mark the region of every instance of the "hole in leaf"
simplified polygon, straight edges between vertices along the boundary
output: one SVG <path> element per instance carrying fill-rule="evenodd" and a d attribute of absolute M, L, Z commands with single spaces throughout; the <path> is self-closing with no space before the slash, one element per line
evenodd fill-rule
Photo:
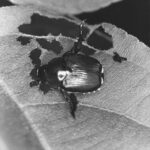
<path fill-rule="evenodd" d="M 149 2 L 148 0 L 144 1 L 140 0 L 126 0 L 119 2 L 109 6 L 109 7 L 104 8 L 94 12 L 87 13 L 83 13 L 79 15 L 78 15 L 75 17 L 82 19 L 80 20 L 87 19 L 86 22 L 89 24 L 98 24 L 103 22 L 107 22 L 115 25 L 120 28 L 124 29 L 124 30 L 140 39 L 142 41 L 150 46 L 150 40 L 149 16 Z"/>
<path fill-rule="evenodd" d="M 36 80 L 38 80 L 37 71 L 38 71 L 38 68 L 35 67 L 35 68 L 34 68 L 31 70 L 30 75 L 31 77 L 34 81 L 33 82 L 31 82 L 30 86 L 35 86 L 35 85 L 38 85 L 36 84 Z M 34 82 L 35 81 L 35 82 Z"/>
<path fill-rule="evenodd" d="M 87 43 L 95 48 L 102 50 L 107 50 L 113 47 L 112 37 L 104 31 L 104 29 L 100 26 L 98 29 L 93 32 L 91 36 L 87 39 Z"/>
<path fill-rule="evenodd" d="M 32 64 L 36 66 L 40 66 L 41 64 L 40 56 L 41 54 L 41 50 L 37 48 L 37 49 L 32 50 L 29 56 L 32 61 Z"/>
<path fill-rule="evenodd" d="M 40 84 L 39 88 L 44 94 L 49 93 L 47 92 L 51 89 L 49 84 Z"/>
<path fill-rule="evenodd" d="M 79 30 L 79 25 L 78 25 L 63 18 L 49 18 L 45 16 L 42 16 L 36 13 L 34 13 L 31 17 L 31 23 L 29 24 L 24 24 L 19 26 L 19 31 L 23 33 L 28 34 L 39 36 L 45 36 L 49 34 L 51 34 L 55 36 L 61 34 L 64 36 L 75 38 L 78 36 Z M 85 37 L 89 31 L 85 26 L 83 31 L 84 37 Z"/>
<path fill-rule="evenodd" d="M 35 40 L 40 44 L 42 48 L 49 50 L 47 51 L 52 51 L 56 54 L 58 55 L 60 53 L 62 53 L 60 52 L 64 49 L 63 48 L 58 41 L 55 40 L 55 39 L 51 42 L 47 41 L 46 39 L 40 38 Z"/>
<path fill-rule="evenodd" d="M 86 55 L 93 55 L 95 52 L 95 50 L 87 46 L 84 46 L 83 44 L 82 48 L 81 52 L 82 52 Z"/>
<path fill-rule="evenodd" d="M 32 63 L 34 66 L 35 67 L 31 70 L 30 75 L 33 80 L 33 81 L 30 82 L 30 87 L 32 87 L 38 85 L 38 78 L 37 73 L 39 66 L 40 68 L 41 62 L 40 58 L 41 52 L 41 50 L 37 48 L 37 49 L 32 50 L 29 56 L 32 61 Z"/>
<path fill-rule="evenodd" d="M 17 38 L 17 42 L 18 40 L 21 44 L 22 45 L 28 45 L 26 44 L 30 43 L 31 38 L 22 36 L 20 36 Z"/>
<path fill-rule="evenodd" d="M 0 7 L 9 6 L 13 6 L 14 4 L 7 0 L 1 0 L 0 3 Z"/>

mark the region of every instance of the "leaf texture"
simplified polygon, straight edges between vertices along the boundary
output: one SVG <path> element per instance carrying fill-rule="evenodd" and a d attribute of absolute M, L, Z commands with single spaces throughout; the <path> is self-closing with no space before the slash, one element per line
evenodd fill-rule
<path fill-rule="evenodd" d="M 3 8 L 0 12 L 0 19 L 5 13 L 9 16 L 1 25 L 3 30 L 0 37 L 0 139 L 7 147 L 7 149 L 16 150 L 18 149 L 23 150 L 33 149 L 40 150 L 72 150 L 76 149 L 81 150 L 85 149 L 96 150 L 150 150 L 149 103 L 149 89 L 150 85 L 149 66 L 149 57 L 150 49 L 142 43 L 136 38 L 119 29 L 113 25 L 105 23 L 101 25 L 107 33 L 111 35 L 113 40 L 113 47 L 107 51 L 103 52 L 98 52 L 95 48 L 93 57 L 97 58 L 101 62 L 104 67 L 105 79 L 101 91 L 88 95 L 84 95 L 78 94 L 79 106 L 76 113 L 76 121 L 70 115 L 68 106 L 61 95 L 58 91 L 51 91 L 44 95 L 37 87 L 31 88 L 29 85 L 32 80 L 30 75 L 31 71 L 34 67 L 34 63 L 29 56 L 34 51 L 40 51 L 41 53 L 40 58 L 36 59 L 37 63 L 40 59 L 42 64 L 46 63 L 53 58 L 61 55 L 73 46 L 73 38 L 57 35 L 55 36 L 50 34 L 42 36 L 19 32 L 18 28 L 20 25 L 30 23 L 33 13 L 39 11 L 43 16 L 45 11 L 28 8 L 29 7 L 19 7 Z M 128 61 L 121 63 L 113 62 L 112 55 L 114 51 L 119 53 L 122 57 L 127 57 Z M 46 47 L 42 47 L 38 39 L 43 38 L 51 45 L 51 51 Z M 17 39 L 22 36 L 30 39 L 21 42 Z M 59 53 L 55 53 L 55 49 L 56 51 L 59 43 L 62 49 Z M 44 14 L 50 18 L 54 18 L 57 16 L 48 15 L 48 12 Z M 14 12 L 19 12 L 14 16 L 9 14 Z M 6 24 L 15 24 L 10 26 Z M 55 40 L 53 44 L 51 42 Z"/>

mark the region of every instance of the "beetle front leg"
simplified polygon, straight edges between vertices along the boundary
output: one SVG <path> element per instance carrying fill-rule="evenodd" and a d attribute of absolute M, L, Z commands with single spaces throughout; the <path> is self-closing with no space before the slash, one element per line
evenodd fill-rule
<path fill-rule="evenodd" d="M 75 113 L 77 109 L 78 102 L 76 96 L 72 93 L 68 93 L 62 90 L 61 91 L 61 92 L 63 96 L 68 103 L 70 108 L 70 112 L 73 118 L 75 119 L 76 117 L 75 118 Z"/>
<path fill-rule="evenodd" d="M 76 54 L 81 50 L 82 46 L 82 42 L 84 41 L 83 34 L 83 27 L 85 22 L 83 21 L 82 21 L 79 28 L 79 32 L 78 41 L 74 43 L 74 47 L 72 48 L 71 53 Z"/>

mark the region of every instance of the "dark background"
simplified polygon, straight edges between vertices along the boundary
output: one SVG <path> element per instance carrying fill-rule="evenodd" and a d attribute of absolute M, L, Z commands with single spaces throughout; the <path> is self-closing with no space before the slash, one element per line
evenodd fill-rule
<path fill-rule="evenodd" d="M 148 0 L 123 0 L 123 1 L 116 3 L 113 4 L 107 7 L 91 13 L 85 13 L 75 16 L 81 19 L 86 19 L 86 22 L 90 24 L 105 22 L 111 23 L 123 29 L 129 33 L 135 36 L 141 41 L 142 41 L 149 46 L 150 46 L 150 14 L 150 1 Z M 0 0 L 0 6 L 9 6 L 13 5 L 13 4 L 6 0 Z"/>

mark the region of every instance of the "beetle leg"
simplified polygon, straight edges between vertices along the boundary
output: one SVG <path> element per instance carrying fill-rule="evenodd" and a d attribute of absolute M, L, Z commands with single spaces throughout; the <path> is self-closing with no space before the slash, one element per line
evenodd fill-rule
<path fill-rule="evenodd" d="M 83 28 L 85 21 L 84 23 L 84 19 L 81 23 L 79 28 L 79 32 L 78 41 L 74 43 L 74 46 L 72 50 L 70 51 L 74 54 L 76 54 L 81 50 L 82 46 L 82 42 L 84 41 L 83 34 Z"/>
<path fill-rule="evenodd" d="M 75 119 L 75 113 L 77 109 L 77 106 L 78 102 L 76 97 L 72 92 L 70 95 L 70 103 L 69 101 L 70 108 L 70 112 L 73 118 Z"/>
<path fill-rule="evenodd" d="M 62 90 L 61 91 L 61 92 L 63 96 L 68 103 L 70 108 L 70 112 L 73 118 L 75 119 L 76 117 L 75 118 L 75 113 L 77 109 L 77 106 L 78 102 L 76 96 L 72 93 L 68 93 Z"/>
<path fill-rule="evenodd" d="M 114 56 L 113 55 L 113 60 L 120 63 L 123 61 L 127 61 L 127 58 L 123 57 L 120 56 L 117 52 L 113 52 Z"/>

